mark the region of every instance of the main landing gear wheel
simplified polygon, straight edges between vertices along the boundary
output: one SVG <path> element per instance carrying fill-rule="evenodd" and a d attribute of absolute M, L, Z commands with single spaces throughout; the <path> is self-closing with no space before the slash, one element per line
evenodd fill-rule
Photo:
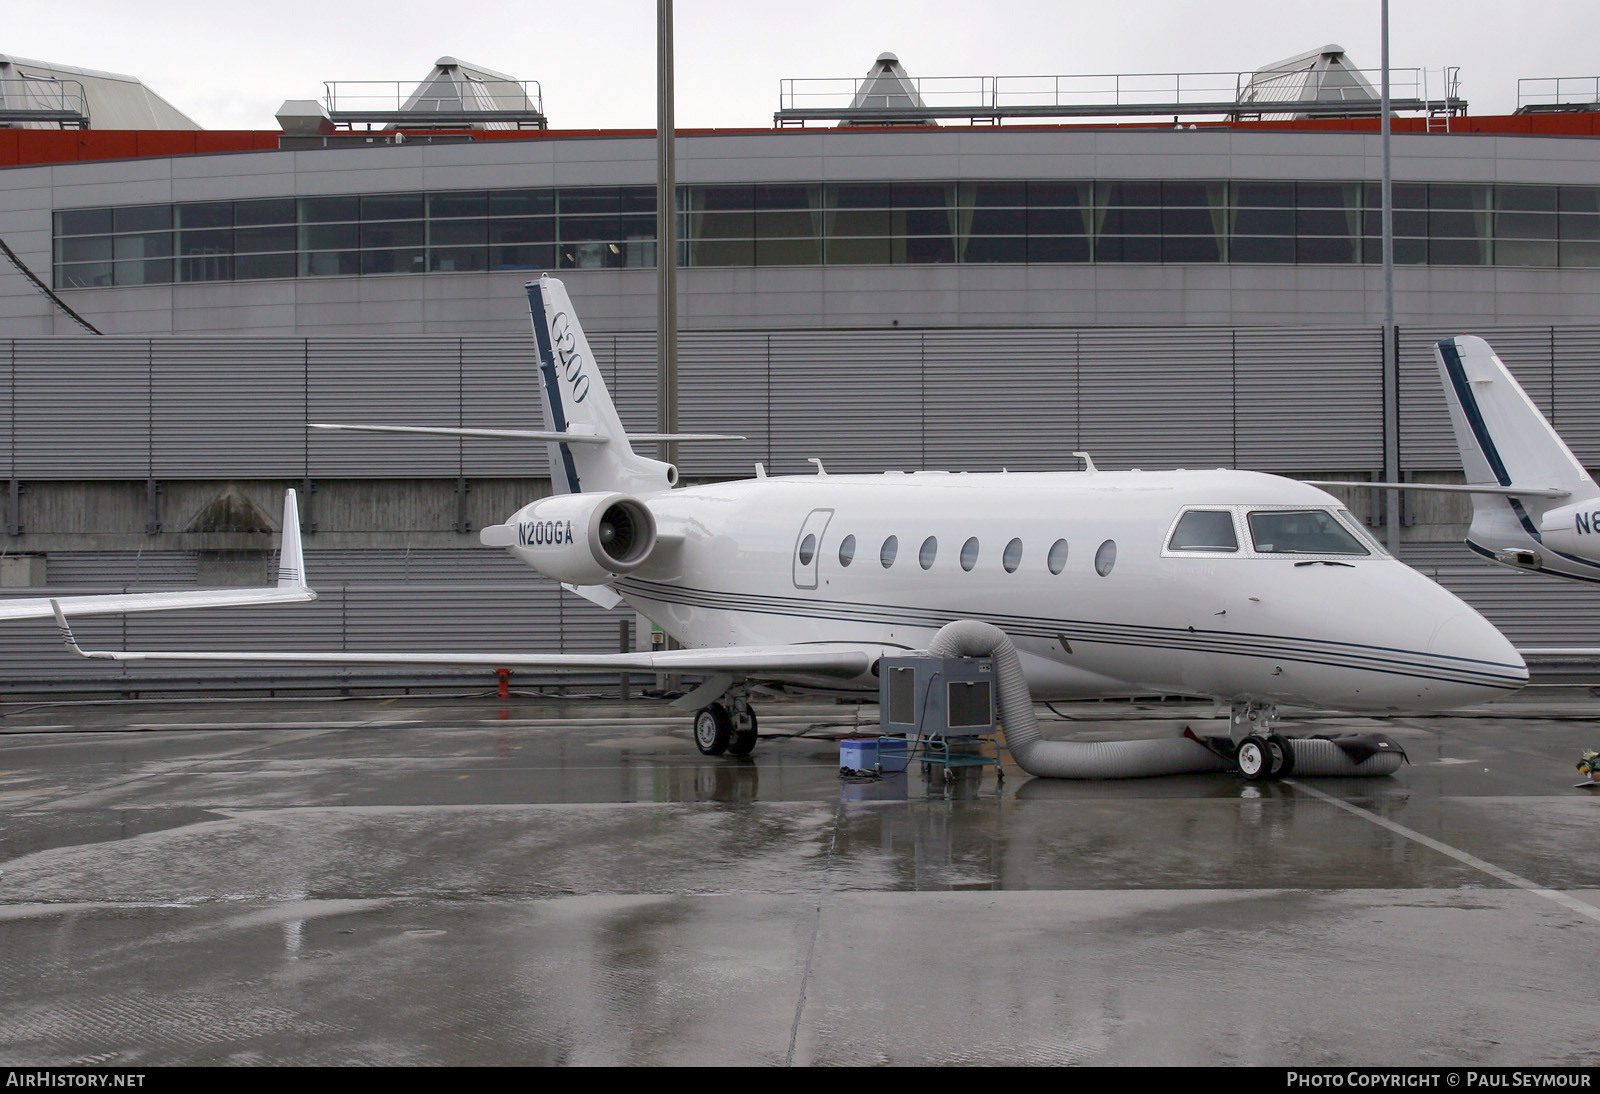
<path fill-rule="evenodd" d="M 758 739 L 757 719 L 754 710 L 747 708 L 742 713 L 748 720 L 748 728 L 738 729 L 733 730 L 732 739 L 727 750 L 731 756 L 749 756 L 756 746 Z"/>
<path fill-rule="evenodd" d="M 702 754 L 710 756 L 720 755 L 729 750 L 733 737 L 732 719 L 726 707 L 719 703 L 713 703 L 697 712 L 694 724 L 694 735 L 696 746 Z M 755 745 L 753 738 L 749 746 Z"/>

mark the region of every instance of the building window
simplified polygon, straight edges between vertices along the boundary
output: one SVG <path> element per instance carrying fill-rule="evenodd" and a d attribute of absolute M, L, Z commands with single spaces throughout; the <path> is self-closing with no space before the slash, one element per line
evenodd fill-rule
<path fill-rule="evenodd" d="M 1328 181 L 1018 181 L 1013 180 L 703 185 L 680 188 L 681 264 L 697 267 L 1101 262 L 1106 263 L 1375 264 L 1381 262 L 1381 192 L 1376 183 Z M 53 255 L 56 287 L 68 288 L 272 278 L 564 269 L 650 268 L 656 264 L 654 190 L 650 187 L 565 187 L 561 188 L 322 196 L 63 210 L 55 212 Z M 1394 189 L 1395 261 L 1403 265 L 1600 266 L 1600 187 L 1396 182 Z"/>

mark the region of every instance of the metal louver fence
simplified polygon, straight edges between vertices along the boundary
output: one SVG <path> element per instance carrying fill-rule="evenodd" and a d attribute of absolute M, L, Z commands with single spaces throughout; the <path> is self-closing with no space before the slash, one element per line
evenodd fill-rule
<path fill-rule="evenodd" d="M 744 433 L 746 442 L 682 446 L 685 476 L 744 477 L 759 460 L 775 473 L 804 472 L 807 457 L 821 457 L 832 472 L 890 469 L 1047 470 L 1076 466 L 1070 452 L 1087 448 L 1102 467 L 1234 466 L 1277 472 L 1380 472 L 1383 461 L 1380 337 L 1377 327 L 1060 328 L 690 331 L 681 336 L 681 423 L 684 430 Z M 33 338 L 0 343 L 0 399 L 10 426 L 0 445 L 7 479 L 45 481 L 517 477 L 547 475 L 545 446 L 464 439 L 307 434 L 307 420 L 536 428 L 541 419 L 532 339 L 509 336 L 368 338 Z M 255 648 L 615 650 L 618 617 L 570 596 L 495 551 L 312 551 L 308 564 L 323 598 L 311 606 L 83 621 L 84 643 L 169 648 L 247 641 Z M 1600 323 L 1481 329 L 1586 464 L 1600 465 Z M 1592 590 L 1496 570 L 1454 545 L 1408 545 L 1407 562 L 1420 563 L 1523 644 L 1594 644 Z M 1458 332 L 1410 327 L 1401 331 L 1401 467 L 1406 473 L 1460 468 L 1433 362 L 1432 341 Z M 265 678 L 261 668 L 120 667 L 69 658 L 42 621 L 0 627 L 0 689 L 28 680 L 135 681 L 170 675 L 219 682 Z M 51 552 L 51 588 L 63 592 L 193 585 L 197 563 L 187 552 Z M 591 333 L 591 347 L 626 425 L 645 433 L 655 429 L 654 341 L 650 332 Z"/>
<path fill-rule="evenodd" d="M 746 443 L 683 446 L 683 472 L 689 476 L 745 476 L 757 459 L 775 470 L 798 470 L 814 455 L 838 470 L 1047 468 L 1069 467 L 1071 450 L 1088 448 L 1103 467 L 1238 466 L 1265 470 L 1378 469 L 1382 463 L 1380 339 L 1374 326 L 1290 328 L 1071 328 L 686 332 L 682 339 L 680 417 L 685 429 L 743 433 Z M 0 387 L 10 406 L 10 443 L 0 448 L 6 478 L 33 480 L 546 476 L 545 447 L 466 439 L 306 433 L 306 421 L 533 428 L 541 421 L 531 338 L 470 336 L 371 338 L 74 338 L 11 340 L 0 354 Z M 1582 459 L 1600 460 L 1600 325 L 1482 329 Z M 1446 470 L 1458 465 L 1432 359 L 1431 344 L 1451 331 L 1412 328 L 1401 331 L 1401 457 L 1405 470 Z M 655 429 L 654 347 L 648 332 L 592 335 L 592 346 L 625 424 L 642 432 Z"/>

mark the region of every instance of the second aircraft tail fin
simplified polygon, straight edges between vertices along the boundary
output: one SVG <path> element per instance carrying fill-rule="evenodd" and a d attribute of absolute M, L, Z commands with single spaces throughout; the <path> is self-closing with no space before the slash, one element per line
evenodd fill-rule
<path fill-rule="evenodd" d="M 1485 555 L 1513 565 L 1541 568 L 1560 565 L 1550 552 L 1577 564 L 1584 560 L 1570 552 L 1591 553 L 1576 542 L 1577 532 L 1593 536 L 1591 510 L 1600 488 L 1484 339 L 1463 335 L 1436 343 L 1436 357 L 1467 484 L 1498 487 L 1494 492 L 1475 493 L 1467 545 Z"/>
<path fill-rule="evenodd" d="M 1600 581 L 1600 489 L 1499 357 L 1482 338 L 1464 335 L 1436 342 L 1435 354 L 1466 481 L 1466 485 L 1311 481 L 1316 484 L 1470 494 L 1473 514 L 1466 542 L 1476 552 L 1511 566 L 1548 571 L 1583 580 Z"/>
<path fill-rule="evenodd" d="M 1438 341 L 1435 351 L 1452 423 L 1468 483 L 1564 492 L 1567 502 L 1600 496 L 1594 481 L 1487 342 L 1476 336 L 1465 335 Z"/>

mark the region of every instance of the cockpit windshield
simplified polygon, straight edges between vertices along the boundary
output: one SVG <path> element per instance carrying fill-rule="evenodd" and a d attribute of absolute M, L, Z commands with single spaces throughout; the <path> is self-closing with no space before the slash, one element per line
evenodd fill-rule
<path fill-rule="evenodd" d="M 1232 513 L 1226 510 L 1191 510 L 1183 514 L 1169 539 L 1168 548 L 1174 551 L 1213 551 L 1234 552 L 1239 550 Z"/>
<path fill-rule="evenodd" d="M 1327 510 L 1261 510 L 1248 513 L 1248 522 L 1255 552 L 1263 554 L 1369 555 L 1371 551 Z"/>
<path fill-rule="evenodd" d="M 1389 553 L 1383 544 L 1379 542 L 1353 514 L 1347 510 L 1341 508 L 1339 515 L 1347 526 L 1352 527 L 1356 530 L 1360 537 L 1371 549 L 1373 554 L 1387 558 Z"/>

